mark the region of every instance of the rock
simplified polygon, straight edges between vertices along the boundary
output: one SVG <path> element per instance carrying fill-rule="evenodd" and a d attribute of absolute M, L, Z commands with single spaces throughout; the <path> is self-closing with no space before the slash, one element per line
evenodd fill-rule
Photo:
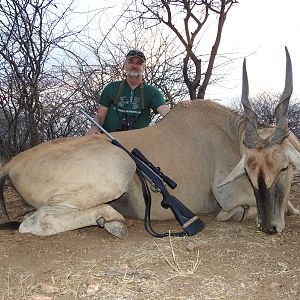
<path fill-rule="evenodd" d="M 40 284 L 40 286 L 43 292 L 50 293 L 58 293 L 60 292 L 60 288 L 56 286 L 45 284 Z"/>
<path fill-rule="evenodd" d="M 196 248 L 195 244 L 189 241 L 186 246 L 186 250 L 190 252 L 195 252 Z"/>
<path fill-rule="evenodd" d="M 88 286 L 86 292 L 87 295 L 92 296 L 90 295 L 94 295 L 98 292 L 100 285 L 99 283 L 93 283 L 89 285 Z"/>
<path fill-rule="evenodd" d="M 269 287 L 272 289 L 280 287 L 282 287 L 282 284 L 277 282 L 272 282 Z"/>
<path fill-rule="evenodd" d="M 53 300 L 54 298 L 49 296 L 39 295 L 33 295 L 25 299 L 28 300 Z"/>

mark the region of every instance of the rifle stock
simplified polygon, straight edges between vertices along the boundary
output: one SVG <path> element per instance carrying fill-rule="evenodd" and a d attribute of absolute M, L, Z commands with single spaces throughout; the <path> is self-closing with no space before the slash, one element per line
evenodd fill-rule
<path fill-rule="evenodd" d="M 188 236 L 191 236 L 196 234 L 200 232 L 205 226 L 205 224 L 193 213 L 180 201 L 174 196 L 168 193 L 163 193 L 163 199 L 160 205 L 164 208 L 170 208 L 172 211 L 175 217 Z"/>

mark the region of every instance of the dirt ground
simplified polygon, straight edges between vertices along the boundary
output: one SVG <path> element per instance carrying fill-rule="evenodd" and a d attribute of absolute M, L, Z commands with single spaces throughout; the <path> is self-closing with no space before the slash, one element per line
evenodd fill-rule
<path fill-rule="evenodd" d="M 283 234 L 275 235 L 266 235 L 256 228 L 253 221 L 240 223 L 232 222 L 220 223 L 215 221 L 214 216 L 201 216 L 207 227 L 196 236 L 179 238 L 154 238 L 145 232 L 142 221 L 134 222 L 129 228 L 129 238 L 122 240 L 112 237 L 100 228 L 93 227 L 67 232 L 51 237 L 39 237 L 31 235 L 21 234 L 16 231 L 0 231 L 0 299 L 60 300 L 67 299 L 213 299 L 300 299 L 300 216 L 290 216 L 286 218 L 286 228 Z M 9 214 L 16 218 L 24 214 L 29 209 L 20 205 L 21 201 L 7 188 L 6 194 L 9 206 Z M 159 224 L 154 222 L 153 226 L 159 231 L 180 230 L 174 220 Z M 300 209 L 300 183 L 294 183 L 291 193 L 291 200 L 296 208 Z"/>

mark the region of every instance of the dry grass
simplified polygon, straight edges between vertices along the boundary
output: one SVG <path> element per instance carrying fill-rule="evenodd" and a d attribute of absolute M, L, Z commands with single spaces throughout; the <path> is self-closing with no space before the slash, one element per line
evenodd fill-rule
<path fill-rule="evenodd" d="M 167 263 L 168 265 L 174 273 L 175 274 L 166 280 L 168 280 L 172 279 L 172 278 L 180 276 L 185 277 L 194 275 L 197 271 L 200 265 L 200 254 L 199 250 L 197 250 L 197 254 L 195 260 L 189 260 L 189 258 L 187 262 L 185 258 L 183 260 L 178 257 L 179 256 L 175 254 L 174 246 L 173 244 L 171 235 L 169 234 L 168 238 L 169 242 L 169 248 L 168 250 L 166 246 L 165 249 L 164 249 L 155 242 L 154 242 L 162 256 Z M 171 258 L 167 257 L 171 255 Z"/>

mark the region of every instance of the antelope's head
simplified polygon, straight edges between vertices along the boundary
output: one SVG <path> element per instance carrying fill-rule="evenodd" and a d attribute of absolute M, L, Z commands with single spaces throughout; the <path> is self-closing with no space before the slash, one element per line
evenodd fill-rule
<path fill-rule="evenodd" d="M 293 88 L 293 81 L 291 61 L 287 48 L 285 48 L 286 52 L 286 70 L 285 87 L 275 111 L 276 121 L 276 127 L 266 127 L 258 128 L 257 119 L 257 115 L 253 110 L 249 100 L 249 90 L 248 79 L 245 59 L 243 66 L 243 82 L 241 102 L 244 108 L 246 119 L 244 138 L 243 143 L 245 147 L 244 153 L 241 160 L 223 182 L 218 186 L 222 186 L 231 182 L 243 175 L 247 176 L 253 188 L 257 206 L 257 226 L 262 230 L 271 234 L 280 232 L 285 228 L 284 215 L 287 208 L 289 192 L 293 176 L 293 166 L 300 171 L 300 155 L 287 138 L 290 132 L 288 126 L 288 107 Z"/>

